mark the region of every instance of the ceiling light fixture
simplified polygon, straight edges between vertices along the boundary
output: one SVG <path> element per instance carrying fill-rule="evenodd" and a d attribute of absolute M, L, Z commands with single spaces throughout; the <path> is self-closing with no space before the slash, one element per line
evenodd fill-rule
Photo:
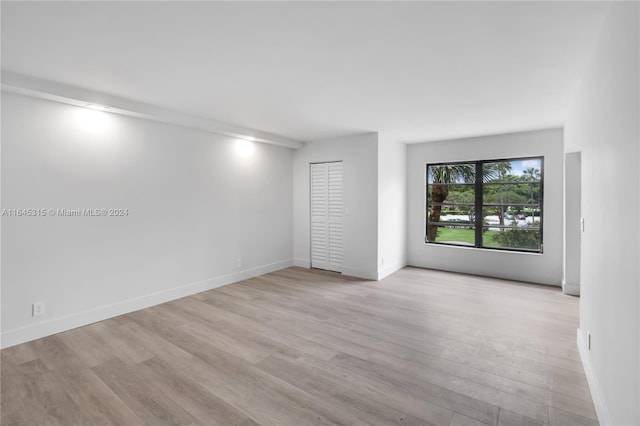
<path fill-rule="evenodd" d="M 103 111 L 107 111 L 109 108 L 109 107 L 97 104 L 87 104 L 86 107 L 93 110 Z"/>
<path fill-rule="evenodd" d="M 255 149 L 255 144 L 247 139 L 236 139 L 235 144 L 236 152 L 242 157 L 246 158 L 251 157 Z"/>

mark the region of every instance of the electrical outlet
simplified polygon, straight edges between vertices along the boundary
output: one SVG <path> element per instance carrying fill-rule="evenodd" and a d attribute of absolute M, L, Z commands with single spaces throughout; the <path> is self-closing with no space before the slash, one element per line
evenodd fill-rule
<path fill-rule="evenodd" d="M 32 316 L 35 317 L 43 315 L 45 312 L 45 306 L 44 302 L 37 302 L 32 305 Z"/>
<path fill-rule="evenodd" d="M 237 268 L 241 268 L 242 266 L 242 259 L 240 258 L 238 258 L 236 262 L 236 264 Z"/>

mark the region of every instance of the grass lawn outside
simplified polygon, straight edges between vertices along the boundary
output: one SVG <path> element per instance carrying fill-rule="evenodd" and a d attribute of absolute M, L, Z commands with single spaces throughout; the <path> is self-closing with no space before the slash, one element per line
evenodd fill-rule
<path fill-rule="evenodd" d="M 475 243 L 475 229 L 451 228 L 441 228 L 438 229 L 436 242 L 447 242 L 467 244 L 473 246 Z M 492 236 L 499 233 L 499 231 L 485 231 L 483 234 L 483 243 L 485 247 L 502 247 L 500 244 L 493 240 Z"/>

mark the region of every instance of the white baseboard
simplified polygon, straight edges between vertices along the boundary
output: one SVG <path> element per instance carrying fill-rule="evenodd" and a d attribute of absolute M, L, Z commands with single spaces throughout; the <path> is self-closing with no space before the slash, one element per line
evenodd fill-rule
<path fill-rule="evenodd" d="M 363 270 L 359 268 L 351 267 L 347 266 L 343 266 L 340 272 L 345 275 L 370 280 L 377 280 L 378 276 L 377 272 L 371 272 Z M 311 268 L 311 261 L 308 259 L 293 258 L 293 266 L 301 267 L 306 268 Z"/>
<path fill-rule="evenodd" d="M 343 274 L 348 276 L 360 278 L 368 280 L 378 280 L 378 275 L 376 270 L 375 272 L 363 270 L 359 268 L 351 267 L 347 266 L 343 266 L 342 271 Z"/>
<path fill-rule="evenodd" d="M 458 273 L 476 276 L 497 278 L 505 280 L 516 281 L 539 284 L 558 287 L 562 287 L 561 279 L 555 279 L 540 277 L 532 277 L 528 272 L 518 271 L 514 273 L 496 273 L 497 269 L 492 272 L 482 270 L 478 271 L 476 267 L 472 264 L 461 262 L 454 264 L 444 265 L 434 265 L 432 261 L 425 261 L 424 259 L 412 258 L 407 259 L 407 266 L 416 267 L 441 271 Z M 492 250 L 490 249 L 483 249 L 471 248 L 459 246 L 443 246 L 443 247 L 467 250 Z M 524 254 L 516 252 L 512 253 L 506 251 L 501 251 L 496 254 Z M 525 254 L 530 255 L 540 256 L 537 254 Z"/>
<path fill-rule="evenodd" d="M 301 267 L 306 268 L 310 268 L 311 266 L 311 264 L 310 259 L 306 259 L 294 258 L 293 261 L 293 266 Z"/>
<path fill-rule="evenodd" d="M 155 293 L 80 312 L 31 325 L 3 332 L 0 340 L 3 348 L 9 347 L 100 321 L 191 295 L 257 276 L 289 267 L 294 264 L 293 258 L 256 267 L 165 290 Z"/>
<path fill-rule="evenodd" d="M 562 285 L 563 293 L 568 295 L 579 296 L 580 296 L 580 285 L 578 284 L 572 283 L 568 283 L 564 280 L 562 280 Z"/>
<path fill-rule="evenodd" d="M 583 335 L 580 329 L 577 329 L 577 344 L 580 356 L 587 379 L 589 387 L 598 418 L 600 424 L 604 426 L 612 425 L 611 417 L 608 410 L 606 403 L 603 397 L 599 383 L 592 366 L 588 348 Z"/>
<path fill-rule="evenodd" d="M 395 262 L 388 266 L 378 271 L 378 274 L 377 279 L 380 280 L 390 275 L 408 265 L 406 261 L 397 261 L 399 262 Z"/>

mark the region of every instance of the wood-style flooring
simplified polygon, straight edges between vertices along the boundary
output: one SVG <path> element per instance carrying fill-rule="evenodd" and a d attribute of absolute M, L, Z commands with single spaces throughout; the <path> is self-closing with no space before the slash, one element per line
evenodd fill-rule
<path fill-rule="evenodd" d="M 597 425 L 596 416 L 575 342 L 578 323 L 578 299 L 564 295 L 556 288 L 407 267 L 380 282 L 351 279 L 337 274 L 299 268 L 290 268 L 13 347 L 1 351 L 1 425 L 330 425 L 439 425 L 462 426 L 497 425 Z"/>

